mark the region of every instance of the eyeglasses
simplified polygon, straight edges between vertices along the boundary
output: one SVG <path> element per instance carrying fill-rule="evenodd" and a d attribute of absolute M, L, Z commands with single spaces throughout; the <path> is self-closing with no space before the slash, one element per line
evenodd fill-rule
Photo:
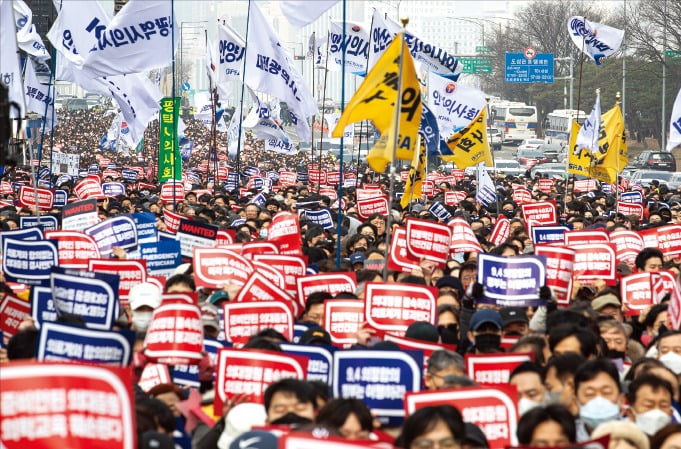
<path fill-rule="evenodd" d="M 422 438 L 415 439 L 412 443 L 411 446 L 412 449 L 433 449 L 437 447 L 441 449 L 455 449 L 460 447 L 457 441 L 450 437 L 451 438 L 446 438 L 436 441 L 428 439 Z"/>

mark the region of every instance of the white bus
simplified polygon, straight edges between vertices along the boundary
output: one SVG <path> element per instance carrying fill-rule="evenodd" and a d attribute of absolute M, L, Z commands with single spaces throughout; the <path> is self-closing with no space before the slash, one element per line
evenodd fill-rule
<path fill-rule="evenodd" d="M 576 110 L 566 109 L 558 109 L 548 114 L 546 119 L 544 128 L 545 132 L 545 136 L 548 143 L 565 144 L 569 143 L 569 136 L 571 129 L 571 122 L 576 119 L 581 126 L 586 116 L 585 112 Z"/>
<path fill-rule="evenodd" d="M 504 142 L 519 142 L 523 140 L 537 138 L 537 111 L 535 106 L 529 106 L 523 103 L 499 103 L 491 105 L 491 116 L 495 127 L 499 128 L 502 132 Z"/>

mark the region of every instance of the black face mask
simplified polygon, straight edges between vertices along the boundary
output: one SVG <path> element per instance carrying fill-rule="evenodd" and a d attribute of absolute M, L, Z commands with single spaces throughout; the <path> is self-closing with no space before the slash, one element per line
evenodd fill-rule
<path fill-rule="evenodd" d="M 662 335 L 668 331 L 669 329 L 663 324 L 661 324 L 658 329 L 658 333 L 657 334 L 658 336 Z"/>
<path fill-rule="evenodd" d="M 501 336 L 497 334 L 492 334 L 487 333 L 483 334 L 475 335 L 474 340 L 475 348 L 482 352 L 497 350 L 500 348 Z"/>
<path fill-rule="evenodd" d="M 276 425 L 299 425 L 313 422 L 309 419 L 301 416 L 293 412 L 289 412 L 273 421 L 269 424 Z"/>
<path fill-rule="evenodd" d="M 459 332 L 458 325 L 454 323 L 447 325 L 438 325 L 438 332 L 441 338 L 442 344 L 451 344 L 458 345 L 459 341 Z"/>
<path fill-rule="evenodd" d="M 519 337 L 523 337 L 523 334 L 519 332 L 515 331 L 509 331 L 511 332 L 507 332 L 503 335 L 506 337 L 510 337 L 512 338 Z"/>
<path fill-rule="evenodd" d="M 515 211 L 513 210 L 503 210 L 503 214 L 508 218 L 512 218 L 515 214 Z"/>
<path fill-rule="evenodd" d="M 624 359 L 625 355 L 625 352 L 621 351 L 617 351 L 609 348 L 606 352 L 605 356 L 610 359 Z"/>

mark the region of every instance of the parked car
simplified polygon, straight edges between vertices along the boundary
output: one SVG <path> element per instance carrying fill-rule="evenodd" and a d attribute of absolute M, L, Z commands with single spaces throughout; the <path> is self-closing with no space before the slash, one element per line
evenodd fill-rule
<path fill-rule="evenodd" d="M 655 170 L 659 170 L 672 172 L 676 172 L 676 161 L 672 153 L 668 152 L 643 151 L 634 161 L 634 165 L 640 168 Z"/>
<path fill-rule="evenodd" d="M 536 149 L 539 151 L 547 158 L 549 162 L 560 162 L 559 157 L 562 153 L 566 153 L 566 145 L 556 144 L 542 144 Z"/>
<path fill-rule="evenodd" d="M 639 184 L 645 187 L 649 186 L 653 180 L 657 180 L 661 184 L 665 184 L 671 180 L 674 174 L 674 173 L 670 171 L 656 170 L 638 170 L 633 174 L 629 180 L 630 185 Z"/>
<path fill-rule="evenodd" d="M 557 175 L 563 177 L 567 176 L 566 168 L 564 163 L 544 163 L 535 165 L 530 171 L 530 176 L 534 179 L 538 172 L 543 176 L 553 177 Z M 576 179 L 584 179 L 584 176 L 576 176 Z"/>
<path fill-rule="evenodd" d="M 511 159 L 495 159 L 495 163 L 494 167 L 484 167 L 488 172 L 492 172 L 495 174 L 500 174 L 516 176 L 521 175 L 525 173 L 524 167 L 521 167 L 518 161 Z"/>
<path fill-rule="evenodd" d="M 672 177 L 669 181 L 664 183 L 671 190 L 675 190 L 681 187 L 681 172 L 675 172 Z"/>
<path fill-rule="evenodd" d="M 545 157 L 539 150 L 535 149 L 519 149 L 516 155 L 517 159 L 520 164 L 525 164 L 531 159 L 536 159 L 538 164 L 548 162 L 548 158 Z"/>
<path fill-rule="evenodd" d="M 500 151 L 502 148 L 503 137 L 500 129 L 496 128 L 489 128 L 488 132 L 490 144 L 493 151 Z"/>
<path fill-rule="evenodd" d="M 540 146 L 546 143 L 544 142 L 546 141 L 539 139 L 526 139 L 521 142 L 517 149 L 517 152 L 520 152 L 522 150 L 535 150 Z"/>

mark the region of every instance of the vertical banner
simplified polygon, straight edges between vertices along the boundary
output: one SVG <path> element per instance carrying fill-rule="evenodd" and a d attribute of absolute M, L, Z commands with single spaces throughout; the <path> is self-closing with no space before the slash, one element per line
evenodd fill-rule
<path fill-rule="evenodd" d="M 161 107 L 159 121 L 159 141 L 158 172 L 158 180 L 160 184 L 171 179 L 181 180 L 181 161 L 177 131 L 177 126 L 179 118 L 180 97 L 172 98 L 166 97 L 161 100 Z"/>

